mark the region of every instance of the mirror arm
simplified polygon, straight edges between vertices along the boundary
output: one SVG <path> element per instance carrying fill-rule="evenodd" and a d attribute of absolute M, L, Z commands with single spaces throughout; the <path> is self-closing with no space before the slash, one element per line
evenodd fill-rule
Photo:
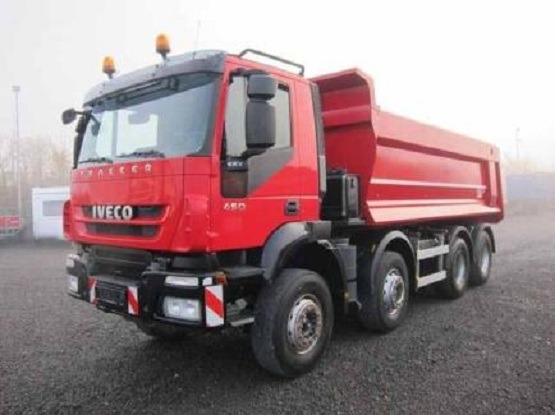
<path fill-rule="evenodd" d="M 74 143 L 73 164 L 73 168 L 76 169 L 78 165 L 78 160 L 79 156 L 82 146 L 83 138 L 83 134 L 81 133 L 77 133 L 74 139 Z"/>

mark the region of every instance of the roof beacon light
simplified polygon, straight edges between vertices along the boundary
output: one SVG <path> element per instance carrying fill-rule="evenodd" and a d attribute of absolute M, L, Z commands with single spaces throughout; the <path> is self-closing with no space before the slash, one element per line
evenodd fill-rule
<path fill-rule="evenodd" d="M 106 56 L 103 61 L 102 68 L 103 72 L 108 75 L 109 78 L 112 79 L 115 72 L 115 66 L 114 59 L 110 56 Z"/>
<path fill-rule="evenodd" d="M 160 54 L 163 58 L 165 60 L 167 55 L 170 51 L 169 39 L 168 38 L 165 34 L 159 34 L 156 39 L 156 52 Z"/>

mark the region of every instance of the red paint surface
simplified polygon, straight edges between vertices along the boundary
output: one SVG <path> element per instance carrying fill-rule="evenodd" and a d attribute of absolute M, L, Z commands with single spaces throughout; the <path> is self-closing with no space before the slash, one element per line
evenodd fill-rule
<path fill-rule="evenodd" d="M 377 226 L 434 221 L 459 220 L 463 218 L 472 218 L 478 221 L 498 222 L 503 218 L 503 196 L 500 184 L 499 150 L 493 145 L 383 111 L 377 106 L 374 93 L 373 80 L 359 71 L 354 69 L 313 79 L 321 91 L 326 140 L 327 165 L 336 169 L 344 169 L 359 176 L 361 185 L 361 207 L 368 226 Z"/>
<path fill-rule="evenodd" d="M 361 211 L 369 227 L 377 226 L 469 218 L 479 221 L 497 222 L 503 218 L 503 193 L 498 150 L 492 145 L 382 111 L 376 104 L 372 80 L 355 69 L 308 80 L 272 67 L 228 56 L 216 116 L 211 156 L 150 160 L 74 170 L 72 174 L 71 201 L 64 209 L 64 230 L 68 239 L 88 244 L 110 245 L 171 252 L 209 252 L 262 246 L 272 233 L 286 222 L 295 221 L 318 220 L 320 208 L 315 131 L 310 83 L 315 81 L 321 92 L 328 168 L 343 169 L 360 177 Z M 249 69 L 262 69 L 289 86 L 292 128 L 293 156 L 285 167 L 246 198 L 224 198 L 221 193 L 220 158 L 229 72 L 239 67 Z M 114 220 L 102 221 L 85 217 L 82 206 L 103 205 L 163 206 L 163 212 L 159 217 L 118 221 Z M 86 224 L 90 222 L 157 226 L 158 232 L 150 237 L 95 235 L 87 231 Z M 295 216 L 286 216 L 284 206 L 289 199 L 299 199 L 301 212 Z M 238 211 L 225 210 L 226 203 L 244 203 L 245 209 Z"/>

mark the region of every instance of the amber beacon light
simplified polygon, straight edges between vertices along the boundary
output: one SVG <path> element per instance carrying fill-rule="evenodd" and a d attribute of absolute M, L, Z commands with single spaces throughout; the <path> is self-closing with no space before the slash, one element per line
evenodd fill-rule
<path fill-rule="evenodd" d="M 156 39 L 156 52 L 160 54 L 163 58 L 165 60 L 167 55 L 170 51 L 169 38 L 164 34 L 159 34 Z"/>
<path fill-rule="evenodd" d="M 102 68 L 103 72 L 108 75 L 108 76 L 111 80 L 112 77 L 115 72 L 115 64 L 114 59 L 110 56 L 106 56 L 103 61 Z"/>

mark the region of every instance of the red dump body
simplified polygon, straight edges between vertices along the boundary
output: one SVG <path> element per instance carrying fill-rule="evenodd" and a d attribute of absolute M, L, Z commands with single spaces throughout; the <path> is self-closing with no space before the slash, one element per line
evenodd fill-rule
<path fill-rule="evenodd" d="M 359 176 L 361 183 L 360 191 L 363 216 L 369 226 L 378 226 L 421 222 L 459 220 L 466 218 L 478 221 L 497 222 L 503 218 L 503 192 L 499 160 L 499 150 L 493 145 L 383 111 L 376 104 L 372 79 L 356 69 L 323 76 L 311 80 L 318 85 L 321 94 L 328 169 L 344 169 Z"/>

